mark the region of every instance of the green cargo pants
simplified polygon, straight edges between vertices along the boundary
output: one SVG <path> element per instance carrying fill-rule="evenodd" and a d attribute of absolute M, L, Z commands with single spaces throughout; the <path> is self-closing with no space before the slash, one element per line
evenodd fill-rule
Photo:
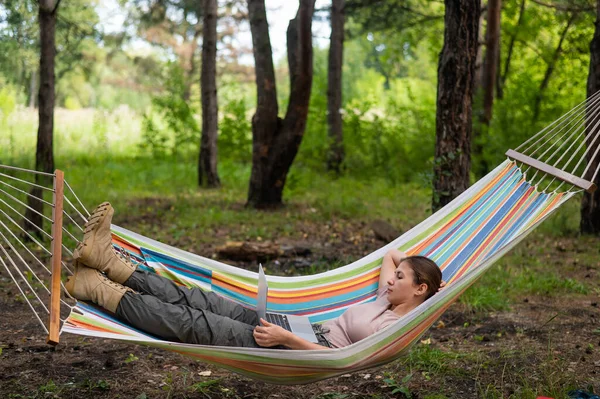
<path fill-rule="evenodd" d="M 197 288 L 190 289 L 178 286 L 173 282 L 156 274 L 137 269 L 124 284 L 139 293 L 127 292 L 120 301 L 116 313 L 118 317 L 133 327 L 165 340 L 195 344 L 208 345 L 248 347 L 260 347 L 253 338 L 253 331 L 259 320 L 256 312 L 210 292 Z"/>

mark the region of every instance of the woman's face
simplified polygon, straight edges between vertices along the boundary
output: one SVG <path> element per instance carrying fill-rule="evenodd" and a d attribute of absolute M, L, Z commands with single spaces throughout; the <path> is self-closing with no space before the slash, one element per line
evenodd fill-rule
<path fill-rule="evenodd" d="M 396 269 L 394 277 L 387 281 L 389 286 L 387 293 L 387 300 L 393 305 L 397 305 L 417 300 L 420 298 L 424 298 L 423 294 L 427 289 L 427 284 L 422 284 L 418 285 L 414 284 L 414 273 L 412 269 L 408 264 L 408 262 L 401 262 L 399 266 Z"/>

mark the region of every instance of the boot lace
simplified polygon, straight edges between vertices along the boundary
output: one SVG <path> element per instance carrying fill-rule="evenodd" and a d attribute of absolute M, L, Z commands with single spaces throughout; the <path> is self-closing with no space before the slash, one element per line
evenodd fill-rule
<path fill-rule="evenodd" d="M 129 291 L 133 291 L 132 289 L 121 284 L 115 282 L 109 279 L 106 275 L 99 271 L 97 271 L 98 274 L 103 283 L 113 287 L 121 289 L 121 288 L 125 288 Z"/>
<path fill-rule="evenodd" d="M 121 247 L 116 247 L 115 250 L 118 256 L 125 262 L 131 264 L 137 268 L 140 264 L 141 263 L 134 259 L 128 251 Z"/>

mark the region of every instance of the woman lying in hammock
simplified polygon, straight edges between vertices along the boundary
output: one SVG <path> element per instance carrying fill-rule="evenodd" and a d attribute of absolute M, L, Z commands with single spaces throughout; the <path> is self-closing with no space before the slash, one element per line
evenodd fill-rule
<path fill-rule="evenodd" d="M 73 254 L 76 262 L 74 275 L 70 277 L 65 286 L 71 295 L 80 300 L 91 301 L 116 314 L 119 319 L 136 328 L 166 340 L 206 345 L 257 347 L 283 347 L 293 349 L 323 349 L 343 347 L 358 341 L 391 324 L 432 296 L 444 285 L 441 273 L 436 264 L 427 258 L 419 256 L 408 256 L 396 250 L 390 250 L 383 258 L 376 301 L 352 306 L 340 316 L 319 326 L 319 344 L 309 342 L 278 326 L 258 318 L 256 312 L 210 292 L 206 292 L 199 288 L 188 289 L 156 274 L 140 270 L 127 258 L 113 249 L 110 227 L 114 210 L 109 203 L 103 203 L 95 209 L 85 227 L 83 240 Z"/>

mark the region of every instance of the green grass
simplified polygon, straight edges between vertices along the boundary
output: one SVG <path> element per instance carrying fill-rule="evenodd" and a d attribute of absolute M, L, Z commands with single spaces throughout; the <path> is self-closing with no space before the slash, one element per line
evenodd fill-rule
<path fill-rule="evenodd" d="M 586 294 L 590 291 L 585 285 L 571 278 L 562 278 L 553 271 L 537 272 L 535 268 L 524 265 L 518 268 L 495 266 L 477 283 L 463 294 L 460 298 L 460 302 L 467 306 L 471 311 L 488 311 L 507 310 L 510 304 L 524 296 L 531 295 L 554 296 L 568 294 Z"/>
<path fill-rule="evenodd" d="M 59 160 L 56 166 L 65 170 L 65 178 L 89 210 L 96 204 L 106 200 L 114 204 L 116 209 L 127 209 L 130 214 L 141 210 L 145 213 L 158 212 L 158 216 L 166 215 L 168 228 L 166 232 L 175 237 L 192 229 L 200 236 L 218 227 L 229 228 L 242 224 L 231 239 L 268 239 L 296 234 L 296 224 L 301 221 L 322 222 L 338 219 L 367 222 L 376 218 L 382 218 L 404 230 L 427 216 L 428 192 L 415 186 L 403 186 L 389 187 L 384 179 L 374 179 L 368 183 L 350 178 L 335 179 L 309 170 L 292 170 L 294 176 L 301 176 L 303 182 L 310 182 L 311 186 L 286 186 L 283 199 L 287 205 L 283 210 L 275 212 L 258 212 L 244 207 L 247 194 L 250 166 L 223 160 L 219 161 L 219 173 L 224 186 L 218 190 L 201 190 L 196 187 L 196 163 L 191 160 L 112 157 L 80 158 Z M 171 205 L 166 209 L 154 206 L 155 200 L 164 200 Z"/>
<path fill-rule="evenodd" d="M 510 304 L 521 300 L 528 295 L 555 296 L 575 294 L 589 294 L 589 288 L 581 282 L 570 278 L 564 278 L 559 267 L 566 267 L 561 260 L 554 260 L 544 259 L 541 253 L 537 253 L 540 249 L 522 244 L 491 267 L 478 282 L 471 287 L 459 298 L 459 302 L 465 305 L 471 311 L 490 311 L 507 310 Z M 553 267 L 554 262 L 558 263 L 558 268 Z"/>
<path fill-rule="evenodd" d="M 425 374 L 438 375 L 446 374 L 451 375 L 459 375 L 463 374 L 462 370 L 454 367 L 460 359 L 467 357 L 467 354 L 457 353 L 442 350 L 427 344 L 417 343 L 406 357 L 398 362 L 408 368 L 410 374 L 419 373 Z"/>
<path fill-rule="evenodd" d="M 576 195 L 574 198 L 564 204 L 557 210 L 555 214 L 543 223 L 537 228 L 537 232 L 549 237 L 576 237 L 579 233 L 580 212 L 581 200 L 581 195 Z"/>
<path fill-rule="evenodd" d="M 54 153 L 56 160 L 79 155 L 84 155 L 91 158 L 105 154 L 133 156 L 138 154 L 137 146 L 141 137 L 140 127 L 142 118 L 125 107 L 121 107 L 109 113 L 101 110 L 84 109 L 75 111 L 60 109 L 55 109 Z M 6 120 L 0 119 L 0 129 L 3 133 L 0 137 L 0 159 L 7 164 L 16 164 L 25 161 L 24 167 L 33 167 L 37 133 L 37 110 L 23 108 L 15 110 Z"/>
<path fill-rule="evenodd" d="M 388 376 L 396 376 L 392 381 L 386 381 L 388 386 L 408 388 L 413 384 L 424 385 L 419 392 L 419 397 L 441 399 L 446 397 L 443 393 L 446 389 L 445 382 L 451 380 L 455 383 L 462 381 L 469 385 L 475 383 L 478 393 L 477 397 L 486 398 L 534 399 L 540 396 L 559 398 L 567 397 L 567 393 L 577 387 L 576 376 L 565 371 L 568 366 L 568 360 L 556 355 L 556 349 L 550 341 L 546 351 L 537 351 L 526 348 L 515 350 L 503 350 L 492 356 L 488 350 L 474 350 L 470 352 L 455 352 L 447 348 L 440 349 L 432 345 L 418 343 L 411 350 L 410 354 L 396 362 Z M 398 381 L 403 375 L 406 381 Z"/>

